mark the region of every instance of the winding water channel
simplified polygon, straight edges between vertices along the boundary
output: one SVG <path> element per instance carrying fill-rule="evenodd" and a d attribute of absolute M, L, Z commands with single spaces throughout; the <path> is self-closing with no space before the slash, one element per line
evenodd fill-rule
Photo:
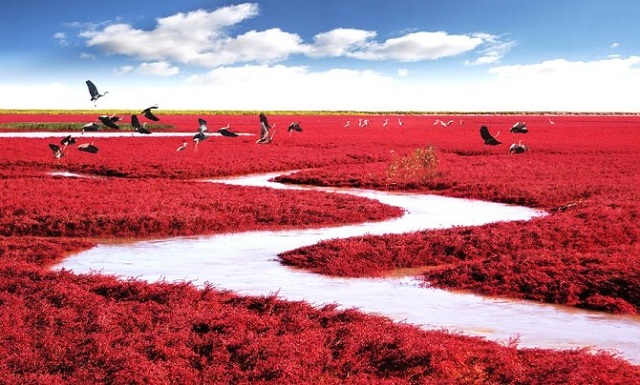
<path fill-rule="evenodd" d="M 189 281 L 197 285 L 209 284 L 245 295 L 277 295 L 280 299 L 303 300 L 316 305 L 335 303 L 341 308 L 357 308 L 362 311 L 387 316 L 396 321 L 418 325 L 427 329 L 444 329 L 504 342 L 514 337 L 519 338 L 519 346 L 561 349 L 588 347 L 613 351 L 635 364 L 640 364 L 640 317 L 615 315 L 524 301 L 491 298 L 422 287 L 420 280 L 412 277 L 363 279 L 329 277 L 281 265 L 277 260 L 277 254 L 328 239 L 371 234 L 400 233 L 457 226 L 479 225 L 499 221 L 525 220 L 546 214 L 530 208 L 438 196 L 353 189 L 339 189 L 282 185 L 268 181 L 279 173 L 266 174 L 208 181 L 206 182 L 277 188 L 311 189 L 362 196 L 403 208 L 406 212 L 402 217 L 386 221 L 328 228 L 279 231 L 260 231 L 145 241 L 126 244 L 102 244 L 68 258 L 53 268 L 70 270 L 79 273 L 111 274 L 124 278 L 133 277 L 148 281 Z"/>

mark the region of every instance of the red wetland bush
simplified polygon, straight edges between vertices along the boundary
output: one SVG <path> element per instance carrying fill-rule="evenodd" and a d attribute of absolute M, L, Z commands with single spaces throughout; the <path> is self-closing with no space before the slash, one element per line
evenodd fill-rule
<path fill-rule="evenodd" d="M 284 179 L 293 183 L 409 190 L 527 205 L 553 211 L 552 215 L 534 220 L 400 235 L 371 236 L 331 241 L 283 254 L 283 262 L 327 274 L 350 276 L 381 275 L 398 268 L 426 267 L 425 284 L 613 311 L 633 312 L 638 310 L 638 205 L 633 193 L 637 189 L 638 117 L 560 115 L 551 126 L 546 116 L 465 115 L 452 117 L 456 123 L 448 127 L 433 126 L 436 115 L 387 116 L 369 115 L 369 128 L 356 127 L 359 116 L 281 116 L 269 117 L 280 128 L 270 146 L 257 146 L 253 135 L 234 138 L 213 137 L 177 153 L 183 138 L 135 137 L 82 139 L 78 142 L 94 141 L 101 151 L 88 155 L 72 147 L 57 161 L 48 146 L 62 137 L 37 139 L 1 138 L 0 260 L 0 383 L 109 383 L 154 384 L 233 383 L 422 384 L 533 383 L 617 384 L 640 383 L 640 369 L 612 354 L 583 350 L 561 351 L 517 348 L 517 340 L 502 344 L 441 331 L 427 331 L 351 310 L 338 310 L 333 306 L 314 308 L 302 302 L 281 301 L 277 296 L 244 297 L 209 287 L 200 290 L 186 282 L 147 283 L 96 274 L 84 275 L 48 271 L 50 265 L 73 252 L 90 247 L 103 238 L 116 242 L 125 237 L 149 237 L 324 225 L 384 219 L 400 214 L 397 210 L 366 199 L 317 193 L 220 185 L 198 181 L 213 177 L 282 170 L 305 169 Z M 399 159 L 432 145 L 437 165 L 427 178 L 389 178 L 389 165 Z M 211 129 L 228 124 L 239 133 L 258 133 L 257 115 L 223 116 L 205 116 Z M 86 122 L 95 117 L 87 115 L 0 115 L 0 122 Z M 196 132 L 198 115 L 161 115 L 161 122 L 189 135 Z M 505 145 L 490 149 L 481 144 L 477 128 L 483 123 L 499 134 Z M 508 155 L 508 144 L 522 138 L 531 150 L 523 155 Z M 516 137 L 507 131 L 516 120 L 526 120 L 531 133 Z M 50 176 L 53 171 L 77 172 L 90 177 L 78 178 Z M 304 132 L 288 134 L 284 128 L 292 121 L 299 121 Z M 383 118 L 390 118 L 391 125 L 382 127 Z M 399 116 L 405 125 L 394 124 Z"/>

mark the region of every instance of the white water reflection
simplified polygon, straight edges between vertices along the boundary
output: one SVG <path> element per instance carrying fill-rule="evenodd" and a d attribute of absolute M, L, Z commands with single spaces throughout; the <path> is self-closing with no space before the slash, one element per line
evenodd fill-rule
<path fill-rule="evenodd" d="M 512 337 L 519 337 L 520 346 L 550 348 L 592 347 L 615 351 L 634 363 L 640 363 L 640 318 L 606 314 L 522 301 L 489 298 L 421 287 L 419 280 L 412 278 L 389 278 L 361 279 L 328 277 L 282 266 L 276 260 L 279 253 L 327 239 L 369 234 L 401 233 L 419 230 L 483 224 L 496 221 L 525 220 L 545 213 L 522 207 L 437 196 L 345 189 L 316 189 L 367 197 L 404 208 L 407 212 L 402 218 L 381 222 L 320 229 L 250 232 L 139 242 L 131 244 L 101 245 L 71 257 L 56 267 L 68 269 L 78 273 L 97 272 L 154 281 L 190 281 L 200 285 L 207 283 L 245 295 L 267 295 L 277 293 L 281 299 L 303 300 L 316 305 L 336 303 L 342 308 L 355 308 L 431 329 L 441 328 L 505 342 Z M 266 181 L 278 173 L 265 175 L 217 180 L 222 183 L 280 188 L 307 188 L 298 186 L 287 186 Z"/>

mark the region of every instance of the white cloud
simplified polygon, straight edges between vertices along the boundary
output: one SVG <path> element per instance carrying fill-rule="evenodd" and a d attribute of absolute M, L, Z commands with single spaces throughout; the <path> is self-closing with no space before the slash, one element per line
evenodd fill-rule
<path fill-rule="evenodd" d="M 129 65 L 125 65 L 117 68 L 113 72 L 118 75 L 123 75 L 129 73 L 130 73 L 135 69 L 133 66 Z"/>
<path fill-rule="evenodd" d="M 167 62 L 161 61 L 159 62 L 144 62 L 140 64 L 136 70 L 136 72 L 143 75 L 147 75 L 160 76 L 164 77 L 177 75 L 179 72 L 179 68 L 171 65 Z"/>
<path fill-rule="evenodd" d="M 207 98 L 212 104 L 207 108 L 234 109 L 254 108 L 259 109 L 301 109 L 305 110 L 353 108 L 357 109 L 374 108 L 382 108 L 387 99 L 384 94 L 394 83 L 393 79 L 373 71 L 364 71 L 341 69 L 322 71 L 312 71 L 307 67 L 299 66 L 289 67 L 282 65 L 246 65 L 241 67 L 222 67 L 214 69 L 204 75 L 191 76 L 188 81 L 194 86 L 216 92 L 206 91 L 210 94 Z"/>
<path fill-rule="evenodd" d="M 203 10 L 198 10 L 157 19 L 156 28 L 150 31 L 141 30 L 124 23 L 112 24 L 101 29 L 95 28 L 87 29 L 81 32 L 80 36 L 86 39 L 87 47 L 99 47 L 111 54 L 120 54 L 134 57 L 143 60 L 169 60 L 187 64 L 191 63 L 206 66 L 211 66 L 217 52 L 228 38 L 225 33 L 225 28 L 257 15 L 258 9 L 257 4 L 240 4 L 240 5 L 224 7 L 210 12 Z"/>
<path fill-rule="evenodd" d="M 483 46 L 485 47 L 480 50 L 480 55 L 475 61 L 465 61 L 465 64 L 470 65 L 483 65 L 499 63 L 504 56 L 517 44 L 515 41 L 504 41 L 500 40 L 500 37 L 488 34 L 480 33 L 474 35 L 483 40 Z"/>
<path fill-rule="evenodd" d="M 615 49 L 619 47 L 619 43 L 615 42 L 611 44 L 610 48 Z"/>
<path fill-rule="evenodd" d="M 100 101 L 100 107 L 106 109 L 128 109 L 140 107 L 140 95 L 153 95 L 153 103 L 158 103 L 165 109 L 215 109 L 326 110 L 469 111 L 614 111 L 637 112 L 637 101 L 627 96 L 640 87 L 640 56 L 586 62 L 558 59 L 533 64 L 501 66 L 486 71 L 484 77 L 457 81 L 450 78 L 445 79 L 389 76 L 370 70 L 339 69 L 316 71 L 306 66 L 264 65 L 222 66 L 200 75 L 192 75 L 185 80 L 177 76 L 162 82 L 147 82 L 143 87 L 138 83 L 133 85 L 125 79 L 102 79 L 101 83 L 111 93 Z M 5 108 L 92 108 L 85 85 L 81 84 L 44 84 L 36 86 L 0 84 L 0 104 Z M 130 67 L 129 72 L 139 71 L 141 67 Z M 166 70 L 171 66 L 157 65 Z"/>
<path fill-rule="evenodd" d="M 329 56 L 336 57 L 346 55 L 354 50 L 360 49 L 367 44 L 368 41 L 376 36 L 376 32 L 356 29 L 339 28 L 326 32 L 315 35 L 313 46 L 309 48 L 308 54 L 313 57 L 318 56 Z"/>
<path fill-rule="evenodd" d="M 94 54 L 89 53 L 85 52 L 83 52 L 80 54 L 80 58 L 83 59 L 87 59 L 94 60 L 96 58 Z"/>
<path fill-rule="evenodd" d="M 405 69 L 399 69 L 397 73 L 398 76 L 403 77 L 407 77 L 409 74 L 409 70 Z"/>
<path fill-rule="evenodd" d="M 53 38 L 57 40 L 60 45 L 64 46 L 68 45 L 68 40 L 67 42 L 66 34 L 63 32 L 56 32 L 53 36 Z"/>
<path fill-rule="evenodd" d="M 415 32 L 396 38 L 389 39 L 382 43 L 371 42 L 361 49 L 348 53 L 347 56 L 365 60 L 395 60 L 403 62 L 411 62 L 427 60 L 434 60 L 445 57 L 458 55 L 472 50 L 482 44 L 483 40 L 479 37 L 463 35 L 450 35 L 445 32 L 440 31 L 438 32 Z"/>
<path fill-rule="evenodd" d="M 513 43 L 500 41 L 499 37 L 488 34 L 452 34 L 442 31 L 435 32 L 415 31 L 382 41 L 376 41 L 376 32 L 358 29 L 338 28 L 316 34 L 312 43 L 307 43 L 296 33 L 284 31 L 279 28 L 271 28 L 263 31 L 251 30 L 233 36 L 229 34 L 230 28 L 259 14 L 258 4 L 246 3 L 233 6 L 222 7 L 212 11 L 198 10 L 157 19 L 155 28 L 143 31 L 125 23 L 114 23 L 105 26 L 94 24 L 82 31 L 80 35 L 89 47 L 99 48 L 110 54 L 126 55 L 142 61 L 164 61 L 198 66 L 206 68 L 246 63 L 271 64 L 284 61 L 292 55 L 305 55 L 312 58 L 331 57 L 346 57 L 359 60 L 413 62 L 438 59 L 462 54 L 484 47 L 476 63 L 496 63 L 512 47 Z"/>

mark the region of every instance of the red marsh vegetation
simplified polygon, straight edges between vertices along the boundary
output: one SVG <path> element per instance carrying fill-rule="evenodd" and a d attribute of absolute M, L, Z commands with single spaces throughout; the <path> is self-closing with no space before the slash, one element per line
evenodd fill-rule
<path fill-rule="evenodd" d="M 424 278 L 428 284 L 620 312 L 635 312 L 638 308 L 638 207 L 633 190 L 637 190 L 638 118 L 622 116 L 553 116 L 553 126 L 545 116 L 456 116 L 449 127 L 432 125 L 439 116 L 400 116 L 404 124 L 399 127 L 396 116 L 270 116 L 279 129 L 271 146 L 256 145 L 254 135 L 234 138 L 213 137 L 177 153 L 182 138 L 153 137 L 78 138 L 78 143 L 94 141 L 101 151 L 89 155 L 69 146 L 65 157 L 56 160 L 47 145 L 62 138 L 1 138 L 0 266 L 0 383 L 392 383 L 591 383 L 616 384 L 640 382 L 640 369 L 609 353 L 517 348 L 517 338 L 505 345 L 442 331 L 425 331 L 352 310 L 338 310 L 331 305 L 320 309 L 271 297 L 242 297 L 212 288 L 200 290 L 188 283 L 147 283 L 96 274 L 84 275 L 49 271 L 51 264 L 78 250 L 87 249 L 104 238 L 152 237 L 307 226 L 377 220 L 399 215 L 397 210 L 369 200 L 316 193 L 218 185 L 193 180 L 268 171 L 306 169 L 285 179 L 289 182 L 417 191 L 527 205 L 556 213 L 529 221 L 392 236 L 368 237 L 328 242 L 284 254 L 283 262 L 328 274 L 352 276 L 379 275 L 397 268 L 431 266 Z M 209 128 L 230 124 L 237 132 L 258 133 L 257 116 L 209 116 Z M 431 145 L 431 169 L 400 173 L 389 169 Z M 181 131 L 196 133 L 198 116 L 169 115 L 162 121 Z M 62 115 L 19 116 L 22 122 L 82 122 L 84 117 Z M 495 147 L 483 146 L 477 130 L 484 123 L 505 144 Z M 508 155 L 508 145 L 519 138 L 531 148 L 526 154 Z M 530 133 L 514 136 L 508 132 L 515 120 L 526 120 Z M 91 176 L 86 178 L 56 177 L 49 172 L 68 171 Z M 304 132 L 286 133 L 287 124 L 299 120 Z M 358 118 L 370 119 L 369 127 L 359 128 Z M 2 122 L 12 123 L 12 116 L 0 115 Z"/>

